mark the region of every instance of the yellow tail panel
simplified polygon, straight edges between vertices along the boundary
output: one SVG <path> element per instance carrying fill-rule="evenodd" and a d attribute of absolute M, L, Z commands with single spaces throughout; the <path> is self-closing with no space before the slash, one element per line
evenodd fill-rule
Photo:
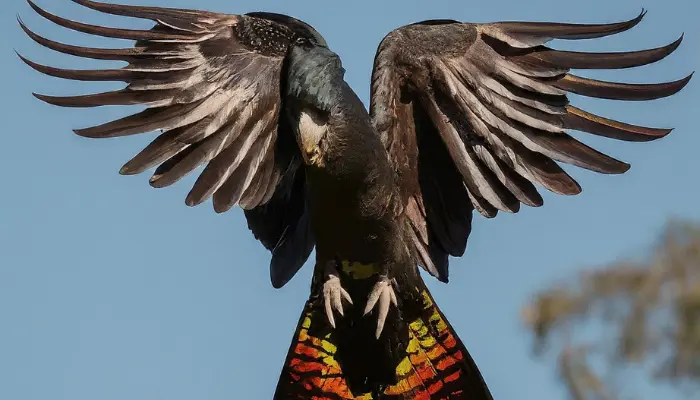
<path fill-rule="evenodd" d="M 340 362 L 336 358 L 336 343 L 333 330 L 329 329 L 324 312 L 316 311 L 307 303 L 288 354 L 274 399 L 321 400 L 347 400 L 414 399 L 418 400 L 449 399 L 490 400 L 491 396 L 476 366 L 461 342 L 434 302 L 427 288 L 419 288 L 423 300 L 421 316 L 408 324 L 408 340 L 405 357 L 395 367 L 396 383 L 389 386 L 379 393 L 352 393 L 345 379 Z"/>

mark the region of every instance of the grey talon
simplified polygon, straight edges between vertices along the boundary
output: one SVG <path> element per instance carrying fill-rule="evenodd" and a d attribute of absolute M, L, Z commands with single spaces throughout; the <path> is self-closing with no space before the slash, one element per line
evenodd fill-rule
<path fill-rule="evenodd" d="M 364 312 L 365 316 L 377 306 L 378 316 L 377 327 L 375 335 L 378 340 L 385 324 L 391 304 L 398 308 L 397 298 L 393 288 L 392 282 L 385 276 L 380 278 L 372 290 L 368 298 Z"/>
<path fill-rule="evenodd" d="M 324 274 L 326 279 L 323 285 L 323 294 L 325 310 L 330 325 L 334 328 L 336 327 L 333 312 L 334 308 L 342 317 L 344 314 L 342 300 L 345 299 L 349 304 L 353 304 L 352 300 L 348 292 L 343 288 L 333 261 L 326 264 Z"/>

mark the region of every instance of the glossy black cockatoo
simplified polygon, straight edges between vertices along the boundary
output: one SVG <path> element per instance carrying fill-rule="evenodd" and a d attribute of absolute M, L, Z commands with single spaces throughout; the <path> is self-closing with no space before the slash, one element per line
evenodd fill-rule
<path fill-rule="evenodd" d="M 71 1 L 104 13 L 152 20 L 156 24 L 149 30 L 107 28 L 64 19 L 28 2 L 35 12 L 60 26 L 89 34 L 136 41 L 133 47 L 104 49 L 73 46 L 39 36 L 19 21 L 27 35 L 44 47 L 73 56 L 128 62 L 124 68 L 96 70 L 59 69 L 23 59 L 33 69 L 55 77 L 86 81 L 122 81 L 124 89 L 104 93 L 61 97 L 36 94 L 38 99 L 61 107 L 89 107 L 111 105 L 144 105 L 146 110 L 99 126 L 75 130 L 78 135 L 91 138 L 108 138 L 161 131 L 153 141 L 119 170 L 128 176 L 156 167 L 149 183 L 156 188 L 171 185 L 200 166 L 205 166 L 185 200 L 190 207 L 212 198 L 216 213 L 240 206 L 255 237 L 272 253 L 270 272 L 273 286 L 279 288 L 293 277 L 315 248 L 316 258 L 310 293 L 291 344 L 275 394 L 275 399 L 492 399 L 488 389 L 467 350 L 434 301 L 421 278 L 419 266 L 444 283 L 448 281 L 448 256 L 461 256 L 465 250 L 474 211 L 490 219 L 500 211 L 514 213 L 524 204 L 535 208 L 544 204 L 535 184 L 562 195 L 577 195 L 582 189 L 556 162 L 564 163 L 607 174 L 623 174 L 630 166 L 591 148 L 568 135 L 568 128 L 623 141 L 644 142 L 665 137 L 671 130 L 635 126 L 594 115 L 569 104 L 567 93 L 614 100 L 651 100 L 671 95 L 682 89 L 691 77 L 663 84 L 629 84 L 593 80 L 569 73 L 573 69 L 621 69 L 657 62 L 675 50 L 681 41 L 650 50 L 612 53 L 587 53 L 555 50 L 544 44 L 554 39 L 593 39 L 626 31 L 640 22 L 644 13 L 631 21 L 598 25 L 523 22 L 467 23 L 451 20 L 431 20 L 404 26 L 389 33 L 380 43 L 373 66 L 369 112 L 346 82 L 341 61 L 314 28 L 290 16 L 261 12 L 237 15 L 180 9 L 119 5 L 83 0 Z"/>

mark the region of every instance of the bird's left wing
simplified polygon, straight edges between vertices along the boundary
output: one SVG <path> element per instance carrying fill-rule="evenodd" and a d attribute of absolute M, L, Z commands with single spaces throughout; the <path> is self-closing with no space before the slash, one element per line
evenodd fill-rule
<path fill-rule="evenodd" d="M 39 64 L 20 56 L 32 68 L 49 76 L 82 81 L 120 81 L 127 84 L 124 89 L 104 93 L 64 97 L 35 94 L 40 99 L 51 104 L 66 107 L 90 107 L 110 105 L 144 105 L 146 109 L 133 115 L 97 126 L 75 130 L 78 135 L 91 138 L 111 138 L 157 131 L 163 133 L 121 168 L 121 174 L 136 174 L 157 166 L 149 183 L 154 187 L 170 186 L 200 166 L 205 166 L 185 200 L 189 206 L 197 205 L 212 197 L 215 211 L 224 212 L 237 204 L 245 209 L 249 225 L 255 236 L 274 254 L 271 269 L 273 285 L 282 286 L 307 259 L 314 243 L 309 231 L 306 207 L 305 182 L 296 140 L 280 115 L 284 106 L 280 93 L 284 78 L 284 61 L 288 48 L 301 40 L 325 46 L 325 42 L 315 30 L 299 20 L 282 15 L 263 13 L 233 15 L 191 10 L 109 4 L 87 0 L 71 0 L 76 3 L 104 13 L 153 20 L 156 26 L 148 30 L 107 28 L 73 21 L 51 14 L 28 0 L 31 7 L 41 16 L 63 27 L 88 34 L 136 41 L 133 47 L 116 49 L 87 48 L 56 42 L 34 33 L 20 21 L 21 28 L 40 45 L 65 54 L 94 59 L 124 61 L 128 63 L 124 68 L 96 70 L 61 69 Z"/>
<path fill-rule="evenodd" d="M 578 194 L 582 189 L 556 162 L 566 163 L 601 173 L 618 174 L 628 170 L 629 165 L 592 149 L 567 134 L 568 128 L 620 140 L 638 142 L 655 140 L 669 133 L 671 129 L 654 129 L 627 124 L 591 114 L 569 104 L 567 92 L 598 98 L 625 100 L 649 100 L 673 95 L 688 83 L 690 76 L 674 82 L 658 84 L 629 84 L 594 80 L 571 74 L 570 69 L 622 69 L 656 62 L 676 50 L 681 40 L 656 49 L 615 53 L 585 53 L 555 50 L 543 45 L 553 39 L 586 39 L 603 37 L 630 29 L 642 19 L 643 13 L 630 21 L 599 25 L 521 22 L 475 24 L 446 20 L 427 21 L 402 27 L 388 34 L 379 46 L 373 69 L 370 111 L 374 123 L 400 176 L 400 183 L 411 225 L 412 240 L 423 267 L 443 281 L 447 280 L 448 255 L 460 256 L 464 253 L 474 208 L 485 217 L 495 217 L 498 211 L 517 212 L 521 204 L 540 206 L 543 200 L 533 184 L 538 184 L 555 193 L 570 195 Z"/>

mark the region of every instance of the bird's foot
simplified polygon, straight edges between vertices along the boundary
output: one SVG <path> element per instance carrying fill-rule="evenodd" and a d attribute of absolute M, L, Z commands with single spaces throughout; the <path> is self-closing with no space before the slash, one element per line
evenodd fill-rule
<path fill-rule="evenodd" d="M 367 303 L 363 314 L 366 315 L 376 307 L 378 314 L 378 320 L 376 332 L 376 338 L 379 338 L 383 329 L 391 304 L 398 307 L 397 299 L 393 287 L 392 283 L 387 276 L 381 276 L 369 295 Z"/>
<path fill-rule="evenodd" d="M 328 320 L 331 326 L 335 329 L 334 309 L 342 316 L 344 316 L 343 305 L 342 303 L 343 299 L 352 305 L 352 300 L 349 294 L 342 286 L 337 271 L 335 267 L 335 263 L 331 261 L 326 264 L 325 271 L 325 281 L 323 285 L 323 293 L 325 309 Z"/>

